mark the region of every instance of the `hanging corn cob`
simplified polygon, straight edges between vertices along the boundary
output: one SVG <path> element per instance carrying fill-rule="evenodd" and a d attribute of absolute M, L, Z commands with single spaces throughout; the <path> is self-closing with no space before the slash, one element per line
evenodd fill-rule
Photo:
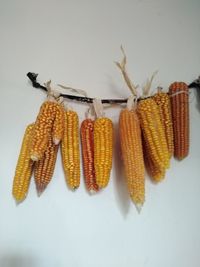
<path fill-rule="evenodd" d="M 51 180 L 53 175 L 54 170 L 57 156 L 58 147 L 59 146 L 54 144 L 51 136 L 49 136 L 47 147 L 41 160 L 37 161 L 35 164 L 34 171 L 34 175 L 36 187 L 39 196 L 43 192 Z"/>
<path fill-rule="evenodd" d="M 30 158 L 30 143 L 32 136 L 34 124 L 30 124 L 26 128 L 19 156 L 15 172 L 15 176 L 14 176 L 12 192 L 13 196 L 18 203 L 23 201 L 26 198 L 28 191 L 31 177 L 33 168 L 33 162 Z"/>
<path fill-rule="evenodd" d="M 89 192 L 98 191 L 99 189 L 97 184 L 96 181 L 94 166 L 94 121 L 91 119 L 86 119 L 82 122 L 81 127 L 81 137 L 82 145 L 83 165 L 84 173 L 86 188 L 87 188 Z"/>
<path fill-rule="evenodd" d="M 64 133 L 63 138 L 61 143 L 62 161 L 66 179 L 67 183 L 70 188 L 74 190 L 78 188 L 80 183 L 80 161 L 79 140 L 79 125 L 78 116 L 76 112 L 69 110 L 65 112 L 64 131 Z"/>
<path fill-rule="evenodd" d="M 141 138 L 141 133 L 140 126 L 138 118 L 136 111 L 132 109 L 132 110 L 125 109 L 121 111 L 119 120 L 120 140 L 123 160 L 125 169 L 125 173 L 127 181 L 128 189 L 130 196 L 139 211 L 144 202 L 145 198 L 145 192 L 144 169 L 144 164 L 142 147 Z"/>
<path fill-rule="evenodd" d="M 52 133 L 53 137 L 53 140 L 54 144 L 58 145 L 61 140 L 62 140 L 64 131 L 64 120 L 65 112 L 64 107 L 60 104 L 58 104 L 56 110 L 55 119 L 53 125 Z"/>
<path fill-rule="evenodd" d="M 139 117 L 143 135 L 145 142 L 146 142 L 149 156 L 156 167 L 158 169 L 165 169 L 169 167 L 169 154 L 167 146 L 167 143 L 163 127 L 160 116 L 159 110 L 157 105 L 155 101 L 151 98 L 147 98 L 142 100 L 138 102 L 137 110 Z M 146 153 L 146 151 L 143 152 Z"/>
<path fill-rule="evenodd" d="M 153 96 L 153 98 L 158 106 L 160 114 L 160 117 L 163 125 L 167 143 L 170 159 L 174 152 L 173 131 L 172 121 L 171 110 L 170 99 L 167 93 L 161 92 L 161 90 L 162 89 L 158 88 L 158 92 Z"/>
<path fill-rule="evenodd" d="M 159 182 L 163 180 L 165 176 L 166 169 L 165 168 L 161 168 L 156 164 L 155 163 L 152 159 L 149 153 L 150 150 L 147 145 L 144 139 L 144 137 L 142 141 L 142 142 L 144 154 L 144 159 L 145 165 L 147 172 L 151 179 L 155 182 Z"/>
<path fill-rule="evenodd" d="M 106 187 L 109 181 L 111 168 L 112 168 L 112 164 L 113 142 L 113 126 L 112 121 L 108 118 L 104 117 L 100 117 L 95 120 L 94 127 L 94 162 L 96 178 L 96 181 L 100 189 Z"/>
<path fill-rule="evenodd" d="M 157 72 L 154 72 L 150 80 L 148 78 L 144 88 L 143 89 L 143 99 L 138 102 L 137 108 L 137 112 L 139 119 L 142 131 L 143 138 L 145 143 L 145 148 L 143 148 L 144 152 L 144 157 L 145 161 L 148 161 L 146 165 L 151 166 L 150 170 L 151 172 L 151 176 L 155 179 L 161 179 L 162 173 L 160 175 L 160 170 L 164 170 L 169 167 L 169 163 L 170 157 L 168 149 L 167 142 L 163 126 L 161 120 L 159 109 L 154 99 L 148 97 L 152 82 Z M 123 75 L 124 79 L 126 83 L 133 95 L 137 97 L 137 86 L 135 86 L 128 76 L 126 69 L 126 56 L 124 51 L 122 47 L 121 48 L 122 52 L 124 56 L 121 62 L 122 63 L 116 62 L 116 64 L 121 71 Z"/>
<path fill-rule="evenodd" d="M 184 158 L 188 155 L 189 151 L 189 90 L 187 85 L 183 82 L 175 82 L 169 86 L 169 93 L 171 102 L 172 114 L 173 123 L 174 137 L 174 156 L 178 159 L 180 160 Z"/>
<path fill-rule="evenodd" d="M 35 161 L 40 160 L 42 157 L 47 147 L 48 140 L 51 133 L 56 114 L 58 107 L 59 104 L 55 102 L 51 101 L 47 101 L 43 103 L 41 107 L 35 123 L 31 147 L 31 159 Z"/>

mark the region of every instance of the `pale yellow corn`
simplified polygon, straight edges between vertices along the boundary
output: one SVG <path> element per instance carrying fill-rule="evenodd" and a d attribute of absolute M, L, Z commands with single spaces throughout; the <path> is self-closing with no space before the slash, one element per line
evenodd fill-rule
<path fill-rule="evenodd" d="M 74 190 L 78 188 L 80 184 L 80 158 L 79 137 L 79 122 L 77 113 L 69 110 L 65 112 L 64 133 L 63 138 L 61 143 L 62 161 L 66 180 L 69 187 L 70 188 Z"/>

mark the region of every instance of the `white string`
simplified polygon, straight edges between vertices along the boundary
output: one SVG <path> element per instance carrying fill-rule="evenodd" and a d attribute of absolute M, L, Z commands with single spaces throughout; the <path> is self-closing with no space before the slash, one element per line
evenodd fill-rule
<path fill-rule="evenodd" d="M 183 93 L 189 95 L 189 92 L 187 91 L 181 90 L 179 91 L 174 93 L 170 95 L 170 97 L 174 97 L 175 96 Z"/>

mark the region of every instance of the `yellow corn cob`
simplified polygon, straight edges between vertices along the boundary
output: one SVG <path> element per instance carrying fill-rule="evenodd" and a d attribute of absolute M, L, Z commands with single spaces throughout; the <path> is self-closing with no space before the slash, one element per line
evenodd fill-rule
<path fill-rule="evenodd" d="M 55 102 L 49 101 L 47 101 L 43 103 L 41 107 L 35 123 L 31 147 L 31 159 L 35 161 L 41 159 L 47 147 L 48 139 L 51 134 L 52 129 L 56 114 L 57 109 L 59 104 Z"/>
<path fill-rule="evenodd" d="M 113 141 L 113 126 L 112 121 L 108 118 L 102 117 L 104 118 L 98 118 L 95 120 L 94 127 L 94 162 L 96 178 L 96 181 L 99 187 L 102 188 L 106 187 L 109 181 L 110 173 L 112 166 Z"/>
<path fill-rule="evenodd" d="M 160 91 L 157 91 L 159 92 L 155 94 L 153 98 L 157 104 L 158 105 L 160 114 L 161 120 L 163 124 L 164 129 L 168 147 L 169 154 L 170 158 L 171 158 L 174 152 L 173 130 L 172 121 L 171 111 L 170 100 L 168 94 Z"/>
<path fill-rule="evenodd" d="M 15 176 L 14 176 L 12 192 L 13 196 L 17 202 L 21 202 L 26 198 L 28 191 L 31 177 L 33 168 L 33 162 L 30 158 L 30 141 L 31 141 L 34 124 L 29 124 L 31 125 L 28 125 L 25 131 L 19 156 L 15 172 Z"/>
<path fill-rule="evenodd" d="M 145 198 L 145 191 L 144 168 L 144 163 L 142 147 L 141 133 L 139 121 L 138 117 L 135 110 L 125 109 L 121 111 L 119 121 L 120 139 L 122 154 L 125 170 L 126 180 L 127 178 L 128 189 L 130 196 L 138 209 L 143 205 Z"/>
<path fill-rule="evenodd" d="M 74 190 L 78 188 L 80 184 L 80 159 L 79 138 L 79 125 L 78 116 L 76 112 L 72 111 L 66 111 L 65 114 L 64 133 L 63 138 L 61 143 L 62 161 L 66 179 L 67 183 L 70 188 Z"/>
<path fill-rule="evenodd" d="M 148 152 L 155 166 L 159 169 L 165 169 L 169 167 L 169 155 L 166 138 L 160 116 L 159 110 L 157 105 L 155 101 L 151 98 L 140 100 L 137 107 L 137 111 L 139 116 L 141 126 L 144 139 L 147 145 Z"/>
<path fill-rule="evenodd" d="M 145 165 L 147 172 L 151 179 L 155 182 L 159 182 L 163 180 L 165 176 L 165 168 L 161 168 L 153 162 L 153 161 L 150 155 L 149 154 L 150 149 L 148 148 L 146 143 L 145 142 L 143 137 L 143 143 L 142 141 L 143 149 L 144 159 Z"/>
<path fill-rule="evenodd" d="M 53 142 L 57 145 L 62 140 L 64 131 L 64 115 L 65 113 L 64 108 L 63 106 L 58 104 L 57 107 L 56 111 L 55 118 L 53 125 L 52 133 L 53 137 Z"/>
<path fill-rule="evenodd" d="M 48 144 L 43 156 L 41 160 L 37 161 L 35 164 L 34 171 L 34 175 L 36 187 L 39 196 L 44 191 L 51 180 L 53 175 L 54 170 L 57 156 L 58 149 L 58 145 L 56 145 L 54 144 L 51 136 L 49 136 Z"/>

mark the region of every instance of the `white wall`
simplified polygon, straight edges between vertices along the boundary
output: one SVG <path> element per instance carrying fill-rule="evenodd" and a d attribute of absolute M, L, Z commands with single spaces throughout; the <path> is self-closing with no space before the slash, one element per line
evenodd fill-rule
<path fill-rule="evenodd" d="M 165 88 L 175 80 L 190 82 L 200 74 L 199 44 L 200 40 L 200 0 L 160 0 L 127 0 L 75 1 L 53 0 L 55 1 L 0 0 L 0 86 L 1 90 L 0 121 L 1 128 L 0 139 L 0 267 L 87 267 L 91 266 L 102 267 L 191 267 L 198 267 L 200 260 L 200 181 L 198 164 L 200 159 L 200 114 L 197 108 L 197 99 L 192 91 L 190 98 L 191 149 L 189 157 L 181 162 L 173 161 L 165 179 L 160 185 L 154 185 L 146 178 L 146 201 L 140 216 L 128 197 L 122 172 L 117 140 L 114 163 L 110 184 L 104 191 L 92 197 L 87 194 L 82 181 L 80 189 L 74 193 L 67 190 L 59 156 L 57 163 L 54 178 L 45 192 L 39 199 L 36 195 L 35 187 L 32 181 L 27 199 L 17 207 L 11 195 L 12 181 L 21 141 L 25 126 L 34 120 L 41 104 L 46 94 L 31 87 L 26 77 L 28 71 L 38 72 L 40 82 L 47 81 L 50 77 L 55 84 L 60 83 L 86 89 L 90 96 L 103 97 L 127 97 L 129 92 L 123 81 L 121 76 L 113 61 L 121 59 L 120 44 L 125 47 L 128 57 L 128 68 L 131 76 L 136 83 L 142 84 L 156 69 L 160 70 L 153 85 L 161 85 Z M 106 110 L 106 114 L 117 124 L 120 108 Z M 84 117 L 85 105 L 70 103 L 79 113 L 81 122 Z"/>

